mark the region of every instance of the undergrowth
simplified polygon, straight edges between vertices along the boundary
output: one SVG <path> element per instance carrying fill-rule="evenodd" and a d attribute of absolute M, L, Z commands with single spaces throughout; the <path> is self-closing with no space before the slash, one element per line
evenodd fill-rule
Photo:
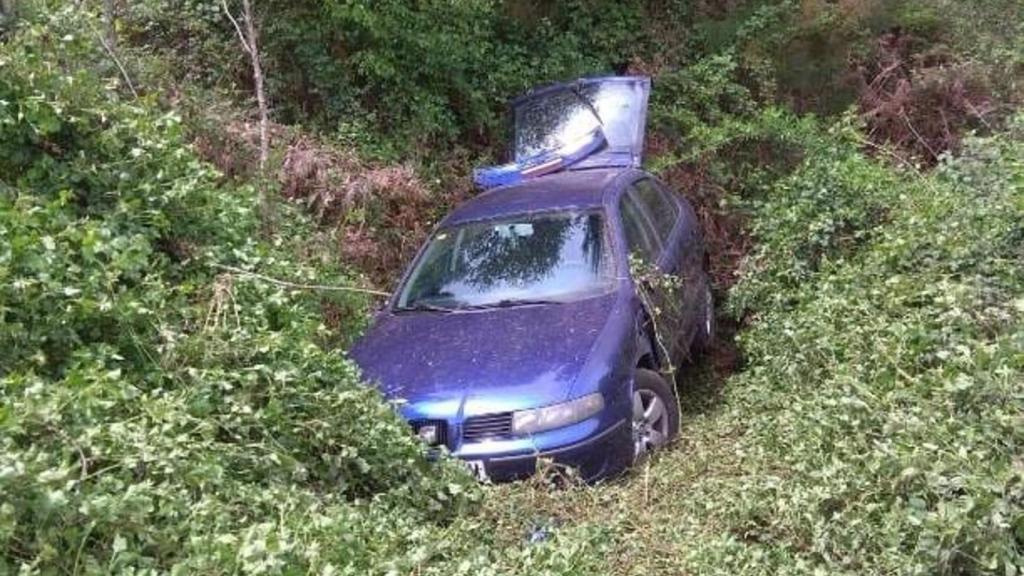
<path fill-rule="evenodd" d="M 253 188 L 228 182 L 198 158 L 183 138 L 180 120 L 150 99 L 123 97 L 89 67 L 61 65 L 94 61 L 104 57 L 82 26 L 96 25 L 71 7 L 25 22 L 0 50 L 0 574 L 167 573 L 433 573 L 454 574 L 587 572 L 592 559 L 579 553 L 593 531 L 565 532 L 552 545 L 495 549 L 473 512 L 482 495 L 462 469 L 432 460 L 378 393 L 360 383 L 359 371 L 338 351 L 352 327 L 327 328 L 321 312 L 330 305 L 362 310 L 365 304 L 327 248 L 331 245 L 300 210 L 282 206 L 278 234 L 261 236 Z M 329 291 L 301 288 L 311 284 L 330 286 Z"/>

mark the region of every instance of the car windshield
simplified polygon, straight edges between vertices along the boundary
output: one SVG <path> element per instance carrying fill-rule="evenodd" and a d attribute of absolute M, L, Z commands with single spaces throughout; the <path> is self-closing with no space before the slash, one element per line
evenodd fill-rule
<path fill-rule="evenodd" d="M 564 302 L 606 291 L 613 280 L 611 257 L 601 214 L 594 212 L 563 212 L 551 214 L 526 215 L 511 219 L 467 224 L 441 230 L 433 237 L 400 293 L 396 309 L 449 309 L 512 305 L 539 302 Z"/>

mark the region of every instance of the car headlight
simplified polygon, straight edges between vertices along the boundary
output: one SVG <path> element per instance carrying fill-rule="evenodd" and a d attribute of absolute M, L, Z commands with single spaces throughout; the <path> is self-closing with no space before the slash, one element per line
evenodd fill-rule
<path fill-rule="evenodd" d="M 529 410 L 518 411 L 513 414 L 512 427 L 512 434 L 523 435 L 541 432 L 570 425 L 586 419 L 600 412 L 604 407 L 604 401 L 601 393 L 593 393 L 567 402 Z"/>
<path fill-rule="evenodd" d="M 438 426 L 432 424 L 421 425 L 417 431 L 417 436 L 429 446 L 431 446 L 438 443 Z"/>

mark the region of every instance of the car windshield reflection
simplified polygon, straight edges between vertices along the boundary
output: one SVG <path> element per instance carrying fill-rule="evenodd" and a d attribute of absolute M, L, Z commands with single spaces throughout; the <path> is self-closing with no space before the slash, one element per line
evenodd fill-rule
<path fill-rule="evenodd" d="M 613 280 L 611 257 L 601 214 L 597 212 L 560 212 L 522 216 L 511 219 L 466 224 L 441 230 L 434 235 L 401 292 L 396 309 L 441 311 L 565 302 L 600 293 L 609 289 Z"/>

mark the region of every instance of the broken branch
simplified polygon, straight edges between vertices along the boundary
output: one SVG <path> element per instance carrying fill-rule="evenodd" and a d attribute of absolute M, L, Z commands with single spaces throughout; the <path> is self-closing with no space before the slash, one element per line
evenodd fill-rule
<path fill-rule="evenodd" d="M 371 289 L 355 287 L 322 285 L 297 283 L 278 279 L 255 272 L 227 265 L 214 263 L 213 267 L 241 275 L 258 279 L 279 286 L 287 288 L 307 290 L 330 291 L 339 291 L 357 293 L 378 296 L 389 297 L 390 293 L 382 291 Z"/>

